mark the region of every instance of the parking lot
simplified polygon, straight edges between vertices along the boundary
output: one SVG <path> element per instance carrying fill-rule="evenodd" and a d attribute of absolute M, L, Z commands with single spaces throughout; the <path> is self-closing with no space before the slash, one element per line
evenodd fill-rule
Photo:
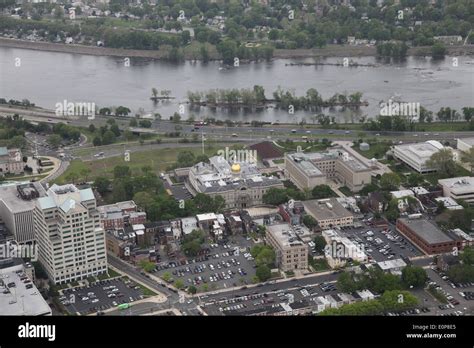
<path fill-rule="evenodd" d="M 348 227 L 342 229 L 342 233 L 346 235 L 351 240 L 364 246 L 365 253 L 376 262 L 384 261 L 401 257 L 408 258 L 422 255 L 422 253 L 409 241 L 396 231 L 395 227 L 391 226 L 387 229 L 371 226 L 367 226 L 356 228 Z"/>
<path fill-rule="evenodd" d="M 257 286 L 252 293 L 244 295 L 236 295 L 233 297 L 224 298 L 217 300 L 213 299 L 206 302 L 205 297 L 201 297 L 204 304 L 203 309 L 210 315 L 244 315 L 259 310 L 259 308 L 271 305 L 279 306 L 280 303 L 289 301 L 296 302 L 300 301 L 304 299 L 312 301 L 314 297 L 333 294 L 340 292 L 336 289 L 334 281 L 329 283 L 323 283 L 318 285 L 300 286 L 291 287 L 286 289 L 275 289 L 271 291 L 261 292 Z"/>
<path fill-rule="evenodd" d="M 448 303 L 444 304 L 437 303 L 436 310 L 437 314 L 442 315 L 453 315 L 472 314 L 474 311 L 474 283 L 467 282 L 463 283 L 458 283 L 452 282 L 446 274 L 437 270 L 433 267 L 427 270 L 428 275 L 430 279 L 428 284 L 432 286 L 437 291 L 443 295 L 447 299 Z"/>
<path fill-rule="evenodd" d="M 157 275 L 162 278 L 165 273 L 171 274 L 170 283 L 180 279 L 186 287 L 192 285 L 201 290 L 207 284 L 208 290 L 212 290 L 248 284 L 252 284 L 252 279 L 255 275 L 255 263 L 249 252 L 249 248 L 253 245 L 251 241 L 239 236 L 239 240 L 235 243 L 229 242 L 222 244 L 211 244 L 206 247 L 209 249 L 209 254 L 193 258 L 189 258 L 183 265 L 179 264 L 175 261 L 163 262 L 157 266 Z"/>
<path fill-rule="evenodd" d="M 143 298 L 143 294 L 141 288 L 133 282 L 119 278 L 118 279 L 98 281 L 88 286 L 62 290 L 64 291 L 59 299 L 66 309 L 71 313 L 87 314 L 102 311 L 119 305 L 125 303 L 129 303 Z"/>

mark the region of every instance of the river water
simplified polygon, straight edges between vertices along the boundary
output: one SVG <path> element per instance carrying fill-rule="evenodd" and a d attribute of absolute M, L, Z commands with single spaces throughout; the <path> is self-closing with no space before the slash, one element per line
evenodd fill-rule
<path fill-rule="evenodd" d="M 315 62 L 312 58 L 297 60 L 278 59 L 271 62 L 252 63 L 226 69 L 218 62 L 173 64 L 161 61 L 146 61 L 132 58 L 128 67 L 123 58 L 69 54 L 0 47 L 0 97 L 18 99 L 26 98 L 42 107 L 54 109 L 56 103 L 66 100 L 72 102 L 94 102 L 99 107 L 124 105 L 136 112 L 142 107 L 146 113 L 158 112 L 165 118 L 178 111 L 180 103 L 185 103 L 187 91 L 202 91 L 219 88 L 251 88 L 255 85 L 263 85 L 268 99 L 278 87 L 293 90 L 298 96 L 304 94 L 308 88 L 316 88 L 325 99 L 336 93 L 361 91 L 363 100 L 369 101 L 369 106 L 356 111 L 338 108 L 322 110 L 335 116 L 339 123 L 356 121 L 362 116 L 373 117 L 380 112 L 379 102 L 395 97 L 406 102 L 418 102 L 423 106 L 435 112 L 444 105 L 459 109 L 465 106 L 473 106 L 474 94 L 474 58 L 460 56 L 456 67 L 451 56 L 440 62 L 432 62 L 430 58 L 410 57 L 404 62 L 396 64 L 382 64 L 372 57 L 352 58 L 360 64 L 376 63 L 379 67 L 307 66 L 287 66 L 292 62 Z M 284 110 L 267 109 L 257 112 L 230 112 L 222 109 L 212 110 L 208 108 L 190 109 L 186 104 L 184 118 L 194 113 L 196 119 L 208 117 L 238 120 L 259 120 L 281 122 L 298 122 L 305 118 L 308 123 L 314 122 L 310 117 L 313 113 L 300 111 L 290 114 Z M 169 90 L 176 99 L 169 102 L 155 103 L 149 99 L 152 87 Z M 324 61 L 330 63 L 342 62 L 342 58 L 329 58 Z"/>

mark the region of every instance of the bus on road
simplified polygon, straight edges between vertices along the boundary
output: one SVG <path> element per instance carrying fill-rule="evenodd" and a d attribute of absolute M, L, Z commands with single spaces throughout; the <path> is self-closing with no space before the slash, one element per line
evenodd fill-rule
<path fill-rule="evenodd" d="M 123 303 L 125 304 L 120 304 L 118 307 L 119 310 L 124 310 L 130 308 L 131 305 L 128 303 Z"/>

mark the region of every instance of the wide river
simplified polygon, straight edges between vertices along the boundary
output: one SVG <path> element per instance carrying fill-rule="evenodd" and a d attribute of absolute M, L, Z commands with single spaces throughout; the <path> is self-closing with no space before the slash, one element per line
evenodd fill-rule
<path fill-rule="evenodd" d="M 473 106 L 474 94 L 474 59 L 470 57 L 459 57 L 457 67 L 453 62 L 453 57 L 448 57 L 442 62 L 432 62 L 430 58 L 410 57 L 404 62 L 396 64 L 379 64 L 374 57 L 352 58 L 359 63 L 375 63 L 379 67 L 305 66 L 287 66 L 292 62 L 314 62 L 314 59 L 296 60 L 281 59 L 270 62 L 243 64 L 236 68 L 224 69 L 219 62 L 202 63 L 187 62 L 180 64 L 173 64 L 161 61 L 145 61 L 132 58 L 128 67 L 123 58 L 69 54 L 0 47 L 0 97 L 18 99 L 26 98 L 42 107 L 54 109 L 56 103 L 66 100 L 72 102 L 94 102 L 98 107 L 124 105 L 136 112 L 142 107 L 146 113 L 158 112 L 166 119 L 179 109 L 179 104 L 185 102 L 187 91 L 203 91 L 220 88 L 251 88 L 255 85 L 262 85 L 269 99 L 278 86 L 294 91 L 298 95 L 304 95 L 307 89 L 315 87 L 325 99 L 336 93 L 361 91 L 370 105 L 357 111 L 336 109 L 324 111 L 335 116 L 338 122 L 357 121 L 360 116 L 372 117 L 380 112 L 379 102 L 395 97 L 407 102 L 418 102 L 423 106 L 435 112 L 442 106 L 449 106 L 458 110 L 464 106 Z M 186 107 L 184 118 L 193 113 L 198 120 L 207 116 L 223 119 L 246 120 L 260 120 L 280 122 L 298 122 L 305 118 L 307 122 L 312 123 L 310 112 L 297 112 L 292 115 L 286 111 L 270 109 L 258 112 L 230 112 L 221 109 L 213 110 L 206 108 L 190 110 Z M 152 87 L 170 90 L 175 100 L 157 104 L 149 99 Z M 342 62 L 341 58 L 329 58 L 324 61 L 330 63 Z"/>

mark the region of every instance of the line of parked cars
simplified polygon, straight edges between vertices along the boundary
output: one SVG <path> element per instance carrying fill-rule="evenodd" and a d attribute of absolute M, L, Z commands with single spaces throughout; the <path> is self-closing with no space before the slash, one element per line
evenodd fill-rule
<path fill-rule="evenodd" d="M 459 292 L 459 296 L 460 294 L 464 299 L 469 300 L 474 300 L 474 292 L 468 291 L 461 292 L 463 291 Z"/>

